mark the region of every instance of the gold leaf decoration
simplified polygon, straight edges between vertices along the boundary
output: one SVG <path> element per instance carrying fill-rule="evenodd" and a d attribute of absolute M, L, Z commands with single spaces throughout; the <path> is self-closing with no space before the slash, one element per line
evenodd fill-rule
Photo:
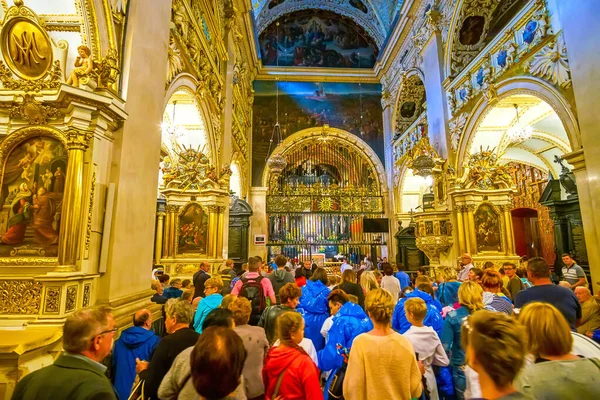
<path fill-rule="evenodd" d="M 41 303 L 42 283 L 32 281 L 10 280 L 0 281 L 0 314 L 38 314 L 40 309 Z"/>

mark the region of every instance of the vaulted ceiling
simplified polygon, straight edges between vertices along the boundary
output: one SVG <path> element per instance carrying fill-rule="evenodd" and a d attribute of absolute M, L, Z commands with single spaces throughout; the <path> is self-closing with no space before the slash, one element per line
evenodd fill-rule
<path fill-rule="evenodd" d="M 256 33 L 260 43 L 264 65 L 275 65 L 273 56 L 265 54 L 274 47 L 279 47 L 279 58 L 285 66 L 353 67 L 368 68 L 373 66 L 371 59 L 376 58 L 385 43 L 395 17 L 403 1 L 377 0 L 251 0 L 254 12 Z M 307 37 L 299 38 L 296 31 L 308 32 L 315 19 L 324 32 L 322 43 L 317 40 L 319 56 L 315 55 L 314 47 L 306 43 Z M 297 51 L 304 52 L 304 57 L 293 57 L 294 51 L 298 47 L 303 47 Z M 332 50 L 329 59 L 322 57 L 320 51 Z M 311 54 L 306 55 L 307 49 Z M 278 34 L 274 33 L 278 28 Z M 287 52 L 287 56 L 281 56 Z"/>

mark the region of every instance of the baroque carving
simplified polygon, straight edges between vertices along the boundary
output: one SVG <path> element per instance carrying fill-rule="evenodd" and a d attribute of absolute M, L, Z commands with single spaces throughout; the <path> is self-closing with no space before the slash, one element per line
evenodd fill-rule
<path fill-rule="evenodd" d="M 0 281 L 0 314 L 38 314 L 40 309 L 41 303 L 42 283 L 32 281 L 10 280 Z"/>
<path fill-rule="evenodd" d="M 422 113 L 424 109 L 425 95 L 425 88 L 419 76 L 415 74 L 405 79 L 401 87 L 397 103 L 396 118 L 395 137 L 398 137 L 411 126 L 414 122 Z"/>
<path fill-rule="evenodd" d="M 453 151 L 457 151 L 459 145 L 463 130 L 466 124 L 468 117 L 468 113 L 463 113 L 458 116 L 449 122 L 449 128 L 451 136 L 451 144 Z"/>
<path fill-rule="evenodd" d="M 175 151 L 175 157 L 165 157 L 162 169 L 163 175 L 163 181 L 166 188 L 178 188 L 184 190 L 199 190 L 209 188 L 218 188 L 219 186 L 215 168 L 211 165 L 207 156 L 199 149 L 188 148 L 184 147 Z"/>
<path fill-rule="evenodd" d="M 82 306 L 83 307 L 87 307 L 90 305 L 91 285 L 90 283 L 84 285 L 83 299 Z"/>
<path fill-rule="evenodd" d="M 79 150 L 84 151 L 89 147 L 89 142 L 93 136 L 93 132 L 71 128 L 64 132 L 66 138 L 67 144 L 67 148 L 70 150 Z"/>
<path fill-rule="evenodd" d="M 92 227 L 92 222 L 93 212 L 94 200 L 96 184 L 96 171 L 94 171 L 91 178 L 90 195 L 88 210 L 86 229 L 85 244 L 85 250 L 88 251 L 90 246 Z"/>
<path fill-rule="evenodd" d="M 534 55 L 532 60 L 527 64 L 526 69 L 532 74 L 547 80 L 558 87 L 565 88 L 571 86 L 570 70 L 565 45 L 562 36 L 542 48 L 539 52 Z"/>
<path fill-rule="evenodd" d="M 177 47 L 177 45 L 173 37 L 171 35 L 168 48 L 168 59 L 167 82 L 168 85 L 176 75 L 183 70 L 184 66 L 183 58 L 182 58 L 180 50 Z"/>
<path fill-rule="evenodd" d="M 498 164 L 498 159 L 494 152 L 494 149 L 485 149 L 481 148 L 479 152 L 472 155 L 469 160 L 467 168 L 465 170 L 465 174 L 460 185 L 464 188 L 493 189 L 499 189 L 511 187 L 513 183 L 510 166 Z"/>
<path fill-rule="evenodd" d="M 48 118 L 54 118 L 60 115 L 59 109 L 52 105 L 46 105 L 39 101 L 31 94 L 24 94 L 22 103 L 14 103 L 9 112 L 10 117 L 14 119 L 22 119 L 33 125 L 38 125 L 45 124 Z"/>
<path fill-rule="evenodd" d="M 77 288 L 76 284 L 68 287 L 67 286 L 66 305 L 65 311 L 68 312 L 75 310 L 76 306 L 77 292 Z"/>
<path fill-rule="evenodd" d="M 46 287 L 44 314 L 58 314 L 60 310 L 61 287 Z"/>

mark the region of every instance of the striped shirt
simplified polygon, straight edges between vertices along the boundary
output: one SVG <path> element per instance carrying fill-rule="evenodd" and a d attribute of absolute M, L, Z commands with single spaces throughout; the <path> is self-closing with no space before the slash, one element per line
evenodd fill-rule
<path fill-rule="evenodd" d="M 512 304 L 509 299 L 503 296 L 499 296 L 496 294 L 488 292 L 483 292 L 483 300 L 485 308 L 491 311 L 502 312 L 508 315 L 512 315 L 513 309 Z"/>
<path fill-rule="evenodd" d="M 579 278 L 585 278 L 586 276 L 583 270 L 583 268 L 576 264 L 574 264 L 569 267 L 566 266 L 562 268 L 563 279 L 567 281 L 572 285 L 578 282 Z"/>

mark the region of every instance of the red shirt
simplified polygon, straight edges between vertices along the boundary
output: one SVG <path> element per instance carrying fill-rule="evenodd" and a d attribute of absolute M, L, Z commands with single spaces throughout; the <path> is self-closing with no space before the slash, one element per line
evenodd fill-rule
<path fill-rule="evenodd" d="M 263 380 L 265 385 L 266 399 L 271 400 L 274 392 L 277 381 L 281 373 L 285 370 L 278 394 L 287 400 L 320 400 L 324 399 L 319 380 L 320 371 L 312 360 L 307 354 L 300 351 L 300 350 L 280 345 L 272 348 L 267 355 L 263 371 Z"/>

